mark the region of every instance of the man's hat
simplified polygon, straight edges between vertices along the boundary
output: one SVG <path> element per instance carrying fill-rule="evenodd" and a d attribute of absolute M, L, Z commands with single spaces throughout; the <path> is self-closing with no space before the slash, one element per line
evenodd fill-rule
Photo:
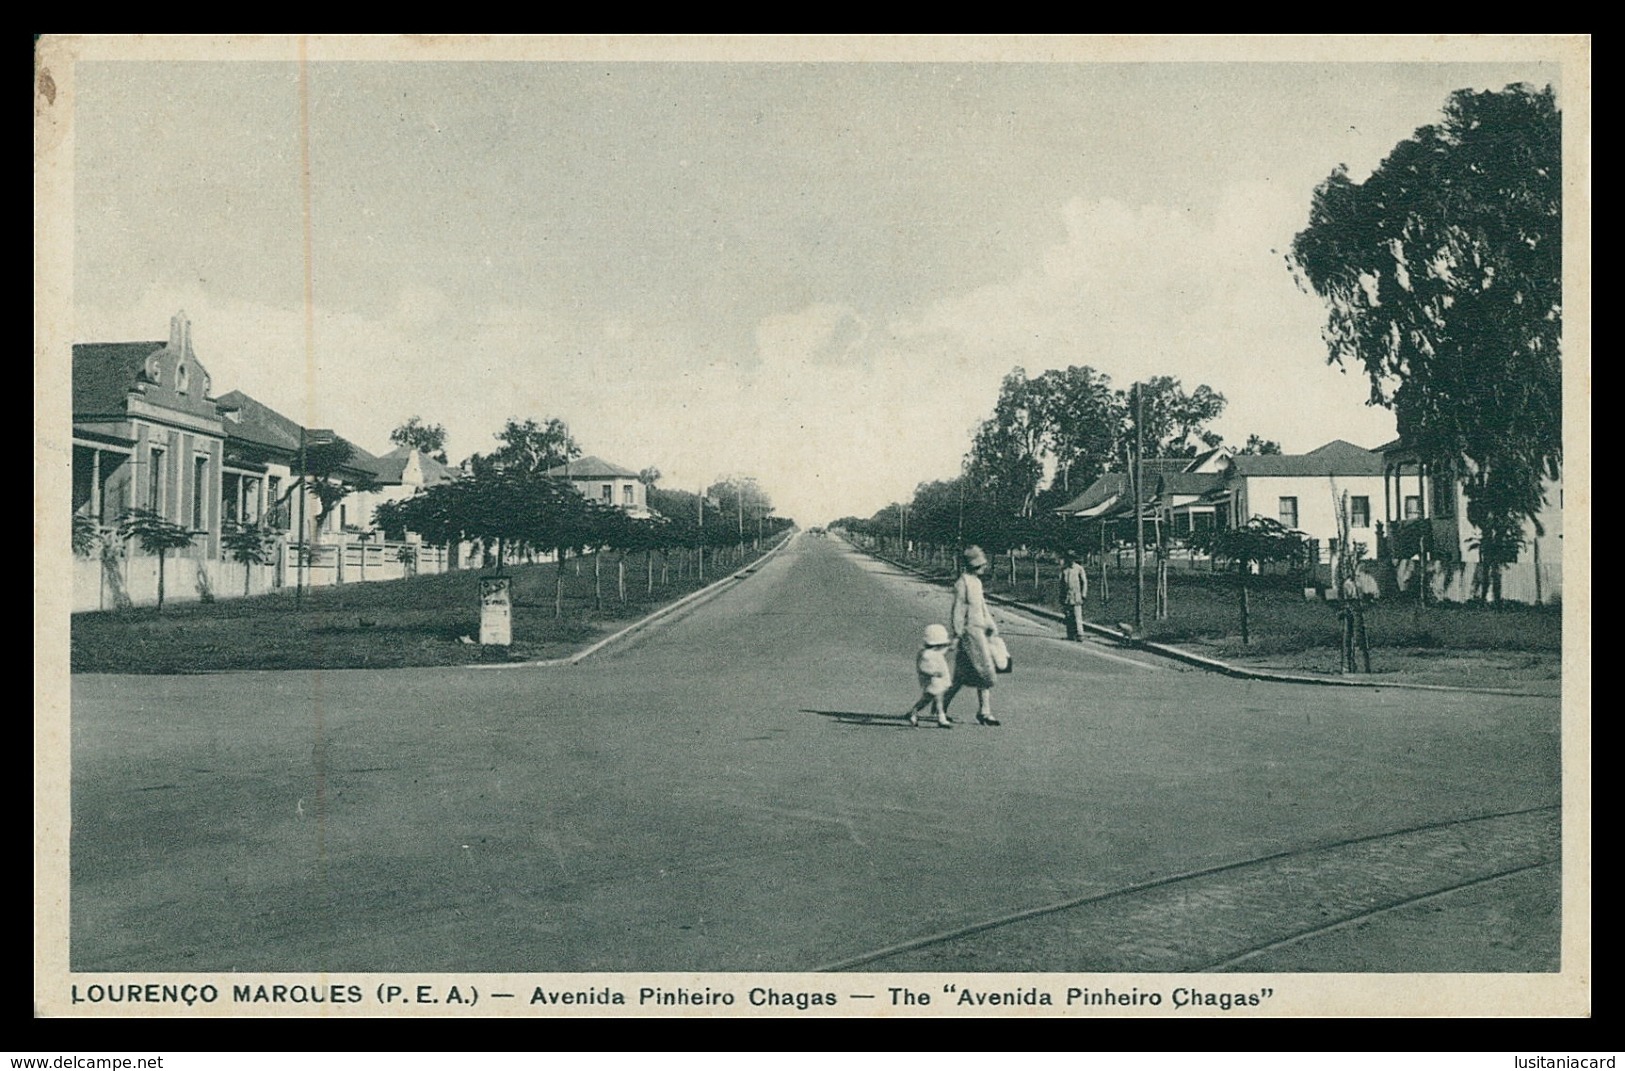
<path fill-rule="evenodd" d="M 972 545 L 964 549 L 962 556 L 964 564 L 971 569 L 980 568 L 989 564 L 986 556 L 980 547 Z"/>

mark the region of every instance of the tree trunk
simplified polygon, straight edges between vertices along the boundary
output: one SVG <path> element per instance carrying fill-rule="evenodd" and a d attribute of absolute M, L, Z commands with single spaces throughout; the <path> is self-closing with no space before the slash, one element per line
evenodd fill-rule
<path fill-rule="evenodd" d="M 617 566 L 617 580 L 619 601 L 625 604 L 626 598 L 625 567 L 624 554 L 618 559 Z"/>
<path fill-rule="evenodd" d="M 1354 653 L 1354 623 L 1352 613 L 1345 600 L 1339 611 L 1340 633 L 1340 673 L 1347 674 L 1354 672 L 1355 668 Z"/>
<path fill-rule="evenodd" d="M 1247 561 L 1244 557 L 1237 560 L 1238 564 L 1240 596 L 1241 638 L 1244 645 L 1250 644 L 1249 621 L 1249 602 Z"/>
<path fill-rule="evenodd" d="M 564 548 L 556 548 L 555 593 L 555 619 L 562 618 L 562 610 L 564 583 L 564 563 L 565 553 Z"/>
<path fill-rule="evenodd" d="M 601 584 L 601 552 L 594 552 L 594 609 L 601 611 L 603 607 Z"/>
<path fill-rule="evenodd" d="M 163 609 L 165 594 L 165 577 L 166 551 L 160 550 L 158 554 L 158 572 L 156 612 L 161 614 Z"/>

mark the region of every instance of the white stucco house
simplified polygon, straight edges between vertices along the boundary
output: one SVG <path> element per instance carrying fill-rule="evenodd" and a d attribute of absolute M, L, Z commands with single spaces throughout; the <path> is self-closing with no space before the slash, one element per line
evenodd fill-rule
<path fill-rule="evenodd" d="M 645 486 L 641 481 L 637 472 L 591 454 L 568 463 L 546 470 L 546 476 L 567 479 L 584 497 L 607 506 L 613 506 L 636 518 L 646 518 L 650 516 Z"/>

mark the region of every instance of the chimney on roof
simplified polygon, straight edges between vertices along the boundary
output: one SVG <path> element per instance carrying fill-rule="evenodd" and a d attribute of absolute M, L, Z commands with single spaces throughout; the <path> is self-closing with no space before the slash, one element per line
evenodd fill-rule
<path fill-rule="evenodd" d="M 190 328 L 190 322 L 183 309 L 171 317 L 169 348 L 178 355 L 182 357 L 191 357 Z"/>

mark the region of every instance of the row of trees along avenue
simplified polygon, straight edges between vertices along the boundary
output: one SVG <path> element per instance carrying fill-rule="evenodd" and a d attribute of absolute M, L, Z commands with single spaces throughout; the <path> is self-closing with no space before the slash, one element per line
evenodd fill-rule
<path fill-rule="evenodd" d="M 568 479 L 547 474 L 583 457 L 565 422 L 554 418 L 543 422 L 510 420 L 498 436 L 497 450 L 472 456 L 463 463 L 459 477 L 422 490 L 411 498 L 379 506 L 374 522 L 385 531 L 413 531 L 432 543 L 476 542 L 491 550 L 488 560 L 497 568 L 546 553 L 554 556 L 558 571 L 554 613 L 562 614 L 565 560 L 593 549 L 645 554 L 649 585 L 654 583 L 654 555 L 691 550 L 702 578 L 708 554 L 742 558 L 747 542 L 755 546 L 791 526 L 791 520 L 772 515 L 772 503 L 753 478 L 733 477 L 713 485 L 705 496 L 657 488 L 660 472 L 651 468 L 642 472 L 652 516 L 643 519 L 581 495 Z M 415 449 L 443 448 L 445 435 L 414 436 L 409 423 L 397 432 Z"/>
<path fill-rule="evenodd" d="M 1329 312 L 1324 334 L 1331 364 L 1356 364 L 1369 374 L 1372 403 L 1394 410 L 1400 434 L 1436 471 L 1460 473 L 1487 580 L 1481 595 L 1491 594 L 1499 568 L 1514 560 L 1544 503 L 1544 481 L 1559 478 L 1561 462 L 1561 123 L 1553 92 L 1517 85 L 1500 92 L 1458 91 L 1447 101 L 1442 120 L 1401 143 L 1364 183 L 1355 183 L 1341 166 L 1312 193 L 1309 224 L 1297 237 L 1285 261 L 1301 285 L 1323 298 Z M 912 545 L 946 564 L 954 548 L 974 543 L 995 554 L 1018 548 L 1084 552 L 1105 545 L 1100 528 L 1063 520 L 1052 513 L 1106 471 L 1132 472 L 1136 442 L 1143 458 L 1190 458 L 1222 441 L 1208 426 L 1224 412 L 1225 397 L 1205 384 L 1187 392 L 1176 378 L 1158 375 L 1124 391 L 1096 368 L 1075 366 L 1030 376 L 1020 367 L 1005 377 L 991 415 L 977 428 L 958 477 L 919 484 L 910 501 L 890 505 L 868 518 L 847 517 L 833 523 L 870 540 Z M 1206 533 L 1198 548 L 1235 563 L 1244 604 L 1250 562 L 1303 559 L 1302 536 L 1272 521 L 1255 519 L 1230 532 Z M 1238 453 L 1280 453 L 1279 445 L 1253 435 Z"/>
<path fill-rule="evenodd" d="M 902 538 L 940 548 L 976 544 L 995 554 L 1018 547 L 1087 550 L 1099 536 L 1098 528 L 1060 519 L 1053 510 L 1074 498 L 1104 472 L 1131 470 L 1136 441 L 1145 457 L 1191 459 L 1223 442 L 1208 426 L 1224 412 L 1226 398 L 1205 383 L 1188 392 L 1177 378 L 1159 375 L 1128 389 L 1114 389 L 1108 376 L 1092 367 L 1076 366 L 1031 377 L 1019 366 L 1004 378 L 992 415 L 978 426 L 958 477 L 919 484 L 910 502 L 890 504 L 869 518 L 846 517 L 834 523 L 847 530 L 880 538 Z M 1239 453 L 1280 453 L 1279 444 L 1252 435 Z"/>

